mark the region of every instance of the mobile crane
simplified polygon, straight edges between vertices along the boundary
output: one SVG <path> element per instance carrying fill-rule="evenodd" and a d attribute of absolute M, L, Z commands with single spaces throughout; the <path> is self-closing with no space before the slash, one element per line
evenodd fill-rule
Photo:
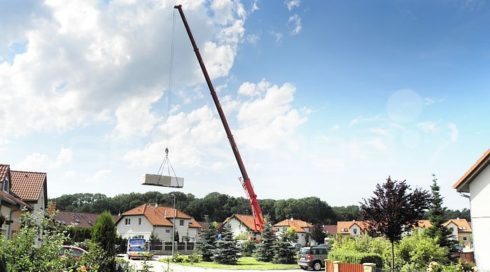
<path fill-rule="evenodd" d="M 190 28 L 188 24 L 181 5 L 177 5 L 173 7 L 178 10 L 192 45 L 194 51 L 207 84 L 214 102 L 233 152 L 241 173 L 242 177 L 240 180 L 248 196 L 254 220 L 254 231 L 258 232 L 262 232 L 264 225 L 264 218 L 258 201 L 251 182 L 242 159 L 236 143 L 232 134 L 225 115 L 222 109 L 220 102 L 206 68 Z"/>

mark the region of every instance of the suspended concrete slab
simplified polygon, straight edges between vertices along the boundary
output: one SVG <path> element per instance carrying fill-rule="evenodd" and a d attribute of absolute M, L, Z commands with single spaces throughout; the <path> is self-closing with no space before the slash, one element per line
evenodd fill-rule
<path fill-rule="evenodd" d="M 166 176 L 162 175 L 150 174 L 145 174 L 143 183 L 141 184 L 145 185 L 158 186 L 164 187 L 179 188 L 183 188 L 184 180 L 184 178 L 180 177 Z"/>

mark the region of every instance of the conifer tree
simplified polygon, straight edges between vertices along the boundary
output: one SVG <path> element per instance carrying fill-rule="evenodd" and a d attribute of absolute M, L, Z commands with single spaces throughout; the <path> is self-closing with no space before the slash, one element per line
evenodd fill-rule
<path fill-rule="evenodd" d="M 431 191 L 432 195 L 430 203 L 430 208 L 428 214 L 431 225 L 425 232 L 425 234 L 432 238 L 435 238 L 438 243 L 441 247 L 445 247 L 449 249 L 449 258 L 455 250 L 456 241 L 452 239 L 452 232 L 448 228 L 444 226 L 445 220 L 444 216 L 446 212 L 446 208 L 443 205 L 443 198 L 440 194 L 440 188 L 437 183 L 438 179 L 436 177 L 433 173 L 433 182 L 431 186 Z"/>
<path fill-rule="evenodd" d="M 221 239 L 217 241 L 216 246 L 214 261 L 221 264 L 236 264 L 237 262 L 239 250 L 237 246 L 236 240 L 233 239 L 233 235 L 229 227 L 223 226 L 221 233 Z"/>
<path fill-rule="evenodd" d="M 99 245 L 103 249 L 104 253 L 104 262 L 100 264 L 99 271 L 105 271 L 110 272 L 115 271 L 115 245 L 117 236 L 116 229 L 112 216 L 109 212 L 106 211 L 97 217 L 96 222 L 93 228 L 92 241 Z"/>
<path fill-rule="evenodd" d="M 274 244 L 276 240 L 276 237 L 272 230 L 272 226 L 268 221 L 265 225 L 263 232 L 262 231 L 261 241 L 256 251 L 257 256 L 256 259 L 260 261 L 268 262 L 272 261 L 272 260 L 274 256 Z"/>
<path fill-rule="evenodd" d="M 213 257 L 213 254 L 216 248 L 217 232 L 215 225 L 207 220 L 208 224 L 208 228 L 205 229 L 202 234 L 202 241 L 200 245 L 199 243 L 199 251 L 200 251 L 202 255 L 203 261 L 212 261 Z"/>
<path fill-rule="evenodd" d="M 290 264 L 295 263 L 295 252 L 294 250 L 289 243 L 286 237 L 282 237 L 281 239 L 277 240 L 277 241 L 274 246 L 274 256 L 272 260 L 273 263 L 282 264 Z"/>

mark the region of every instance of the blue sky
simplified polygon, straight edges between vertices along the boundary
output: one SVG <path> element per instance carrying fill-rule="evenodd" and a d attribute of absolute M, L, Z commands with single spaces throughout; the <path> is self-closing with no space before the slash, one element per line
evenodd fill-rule
<path fill-rule="evenodd" d="M 245 197 L 237 179 L 239 172 L 178 15 L 173 26 L 173 3 L 182 3 L 190 24 L 221 99 L 259 198 L 319 197 L 332 205 L 352 205 L 371 195 L 375 185 L 388 177 L 405 180 L 414 187 L 429 188 L 432 173 L 437 174 L 447 206 L 454 208 L 468 207 L 467 201 L 450 187 L 488 147 L 490 88 L 489 5 L 483 1 L 260 1 L 90 1 L 75 4 L 62 1 L 0 2 L 0 129 L 0 158 L 17 169 L 48 172 L 48 193 L 50 197 L 79 192 L 99 192 L 109 195 L 152 190 L 171 191 L 141 186 L 141 176 L 158 171 L 166 145 L 170 148 L 170 158 L 178 175 L 186 178 L 183 192 L 200 196 L 216 191 Z M 174 43 L 173 62 L 170 54 Z"/>

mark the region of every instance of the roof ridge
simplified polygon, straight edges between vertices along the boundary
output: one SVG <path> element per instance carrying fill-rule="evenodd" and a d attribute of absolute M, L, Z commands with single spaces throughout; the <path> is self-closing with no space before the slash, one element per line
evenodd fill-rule
<path fill-rule="evenodd" d="M 32 171 L 16 170 L 9 170 L 12 172 L 17 172 L 26 173 L 39 174 L 43 174 L 47 175 L 47 172 Z"/>

